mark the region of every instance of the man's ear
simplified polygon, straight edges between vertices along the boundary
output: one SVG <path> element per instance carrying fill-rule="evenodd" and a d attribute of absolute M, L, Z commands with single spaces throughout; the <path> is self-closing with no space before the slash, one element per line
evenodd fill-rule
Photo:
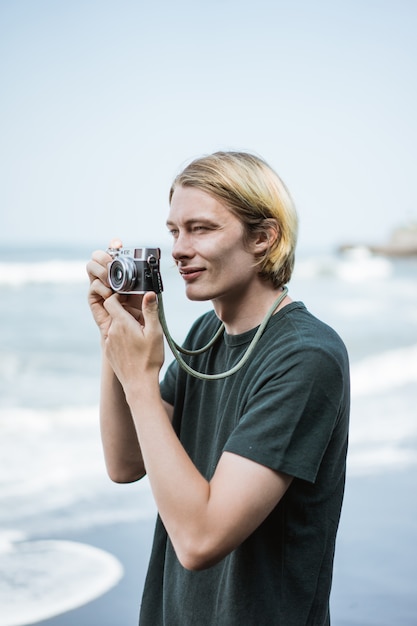
<path fill-rule="evenodd" d="M 280 229 L 277 220 L 274 218 L 265 218 L 257 230 L 253 242 L 255 254 L 259 255 L 264 253 L 272 247 L 276 243 L 279 238 Z"/>

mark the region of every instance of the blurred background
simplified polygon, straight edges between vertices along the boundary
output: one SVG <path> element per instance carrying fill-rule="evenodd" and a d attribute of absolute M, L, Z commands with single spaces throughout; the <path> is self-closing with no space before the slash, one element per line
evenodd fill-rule
<path fill-rule="evenodd" d="M 385 238 L 396 224 L 416 218 L 416 187 L 412 184 L 417 154 L 416 25 L 417 6 L 413 0 L 350 1 L 213 0 L 209 3 L 161 0 L 73 0 L 69 3 L 50 0 L 0 1 L 1 138 L 0 163 L 2 175 L 0 237 L 5 242 L 105 242 L 114 235 L 160 240 L 165 234 L 167 195 L 172 178 L 187 159 L 219 149 L 245 149 L 261 155 L 279 172 L 293 194 L 301 215 L 300 246 L 323 246 L 352 240 L 368 242 Z"/>
<path fill-rule="evenodd" d="M 166 316 L 173 338 L 181 342 L 193 320 L 211 304 L 187 302 L 172 262 L 165 224 L 171 180 L 189 159 L 220 149 L 249 150 L 265 158 L 282 177 L 294 197 L 300 216 L 300 238 L 291 294 L 339 332 L 349 349 L 352 374 L 352 420 L 346 496 L 338 540 L 332 596 L 332 623 L 336 626 L 413 626 L 417 623 L 416 566 L 417 364 L 417 194 L 414 171 L 417 160 L 417 4 L 411 0 L 352 1 L 212 0 L 209 4 L 188 1 L 96 0 L 0 0 L 0 626 L 21 626 L 35 622 L 47 626 L 129 626 L 136 623 L 155 513 L 148 484 L 116 486 L 107 479 L 101 452 L 98 422 L 100 359 L 97 333 L 88 310 L 85 265 L 92 251 L 117 235 L 127 244 L 161 246 Z"/>

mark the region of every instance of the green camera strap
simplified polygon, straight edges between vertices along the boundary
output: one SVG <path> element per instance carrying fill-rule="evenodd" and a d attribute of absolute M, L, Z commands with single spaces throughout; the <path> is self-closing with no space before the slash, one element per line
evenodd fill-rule
<path fill-rule="evenodd" d="M 209 343 L 205 346 L 199 349 L 192 351 L 183 348 L 176 343 L 171 336 L 168 329 L 165 314 L 162 295 L 161 291 L 158 292 L 158 299 L 159 317 L 165 337 L 172 352 L 179 364 L 186 372 L 194 377 L 204 380 L 216 380 L 228 377 L 240 370 L 250 357 L 254 350 L 269 320 L 288 293 L 288 288 L 284 286 L 283 291 L 270 308 L 248 347 L 246 352 L 237 364 L 227 371 L 216 374 L 208 374 L 196 371 L 185 362 L 180 353 L 191 356 L 201 354 L 208 350 L 224 333 L 224 324 L 222 323 Z"/>

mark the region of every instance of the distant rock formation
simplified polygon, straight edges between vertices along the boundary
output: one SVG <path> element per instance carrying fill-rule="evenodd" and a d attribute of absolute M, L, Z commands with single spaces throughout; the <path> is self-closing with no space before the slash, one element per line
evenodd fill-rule
<path fill-rule="evenodd" d="M 391 236 L 386 244 L 344 244 L 338 247 L 340 252 L 345 252 L 359 246 L 367 248 L 371 253 L 376 254 L 394 257 L 410 257 L 417 256 L 417 223 L 412 223 L 408 225 L 396 228 L 392 233 Z"/>

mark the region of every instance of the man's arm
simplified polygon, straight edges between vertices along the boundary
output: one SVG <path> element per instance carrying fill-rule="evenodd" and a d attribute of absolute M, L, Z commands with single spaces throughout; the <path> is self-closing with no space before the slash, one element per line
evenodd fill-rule
<path fill-rule="evenodd" d="M 280 500 L 293 479 L 241 456 L 226 452 L 222 456 L 211 481 L 207 481 L 195 467 L 172 428 L 159 392 L 159 372 L 163 359 L 163 342 L 154 295 L 146 294 L 143 305 L 144 325 L 138 323 L 124 311 L 117 299 L 109 298 L 104 305 L 113 319 L 106 343 L 106 352 L 123 387 L 140 444 L 142 455 L 158 510 L 180 561 L 186 568 L 196 570 L 210 567 L 232 551 L 258 527 Z"/>
<path fill-rule="evenodd" d="M 121 385 L 105 356 L 103 356 L 100 403 L 100 426 L 103 450 L 108 474 L 114 482 L 123 483 L 139 480 L 145 473 L 145 469 L 136 431 L 130 410 L 125 398 L 125 394 Z"/>
<path fill-rule="evenodd" d="M 103 356 L 100 405 L 100 424 L 102 443 L 108 475 L 114 482 L 121 483 L 133 482 L 143 477 L 146 472 L 135 426 L 129 406 L 126 401 L 124 390 L 105 356 Z M 172 421 L 173 407 L 163 401 L 163 406 L 168 418 Z"/>
<path fill-rule="evenodd" d="M 264 520 L 280 500 L 291 483 L 292 478 L 233 453 L 224 452 L 210 482 L 202 476 L 192 462 L 175 434 L 162 406 L 158 401 L 158 390 L 156 385 L 138 388 L 127 394 L 136 426 L 149 479 L 159 513 L 169 535 L 179 560 L 185 568 L 195 570 L 203 569 L 214 565 L 244 541 Z"/>

